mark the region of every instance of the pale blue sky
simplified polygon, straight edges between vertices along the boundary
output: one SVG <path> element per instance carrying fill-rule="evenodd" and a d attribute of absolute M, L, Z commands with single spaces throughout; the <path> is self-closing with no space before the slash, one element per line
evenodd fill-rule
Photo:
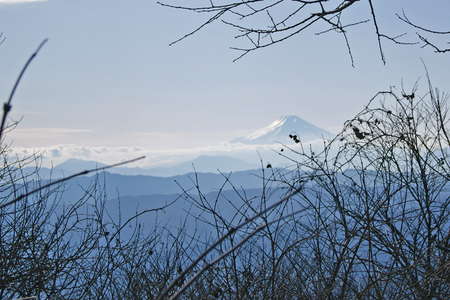
<path fill-rule="evenodd" d="M 57 144 L 71 144 L 89 146 L 139 146 L 157 149 L 210 145 L 266 125 L 281 115 L 295 114 L 323 128 L 331 129 L 341 126 L 346 119 L 361 108 L 376 91 L 400 84 L 402 78 L 407 88 L 425 73 L 420 58 L 426 62 L 436 86 L 449 91 L 448 80 L 450 73 L 450 55 L 435 54 L 430 50 L 417 47 L 394 47 L 384 40 L 387 66 L 380 62 L 372 23 L 364 24 L 349 32 L 357 68 L 352 68 L 341 36 L 332 33 L 318 37 L 311 30 L 284 43 L 249 55 L 235 64 L 231 61 L 237 54 L 227 47 L 240 44 L 233 39 L 233 32 L 224 26 L 214 25 L 170 48 L 169 43 L 201 22 L 201 16 L 160 7 L 152 0 L 119 1 L 91 0 L 50 0 L 28 3 L 0 4 L 0 29 L 8 38 L 0 48 L 0 98 L 5 99 L 23 63 L 43 38 L 49 37 L 49 42 L 31 67 L 21 85 L 13 104 L 15 119 L 24 116 L 14 139 L 17 146 L 49 146 Z M 409 16 L 420 24 L 450 30 L 450 2 L 446 0 L 424 1 L 399 0 L 395 1 L 375 1 L 381 28 L 386 33 L 397 34 L 408 30 L 391 14 L 404 7 Z M 366 4 L 362 1 L 360 10 L 352 12 L 360 18 Z"/>

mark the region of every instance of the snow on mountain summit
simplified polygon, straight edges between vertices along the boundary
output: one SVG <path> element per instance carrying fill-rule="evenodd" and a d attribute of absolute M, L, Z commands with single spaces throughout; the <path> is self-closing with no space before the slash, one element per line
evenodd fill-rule
<path fill-rule="evenodd" d="M 286 115 L 288 116 L 283 116 L 266 127 L 259 129 L 244 137 L 240 137 L 230 141 L 234 143 L 255 144 L 264 144 L 285 143 L 289 143 L 289 135 L 296 135 L 303 141 L 308 141 L 326 138 L 332 136 L 332 134 L 294 115 Z"/>

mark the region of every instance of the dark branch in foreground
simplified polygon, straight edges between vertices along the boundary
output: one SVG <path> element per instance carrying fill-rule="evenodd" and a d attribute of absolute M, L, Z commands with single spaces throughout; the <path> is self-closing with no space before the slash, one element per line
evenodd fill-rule
<path fill-rule="evenodd" d="M 28 68 L 30 64 L 38 54 L 44 45 L 47 43 L 48 39 L 44 39 L 40 44 L 36 50 L 29 58 L 22 69 L 18 77 L 15 82 L 8 99 L 7 102 L 4 103 L 3 108 L 3 113 L 0 128 L 0 142 L 2 141 L 2 137 L 5 127 L 7 116 L 11 110 L 12 106 L 12 100 L 16 91 L 17 88 L 23 76 Z"/>
<path fill-rule="evenodd" d="M 209 17 L 195 28 L 174 41 L 170 45 L 176 44 L 203 29 L 214 22 L 219 22 L 229 27 L 236 32 L 235 39 L 242 41 L 246 45 L 229 47 L 233 50 L 240 52 L 233 61 L 236 61 L 253 51 L 271 46 L 306 32 L 308 28 L 318 27 L 320 33 L 333 32 L 343 35 L 345 45 L 352 64 L 354 64 L 353 54 L 350 45 L 350 38 L 347 32 L 349 27 L 366 23 L 366 19 L 370 18 L 375 28 L 374 34 L 376 38 L 381 61 L 386 64 L 386 57 L 383 49 L 382 40 L 384 39 L 398 45 L 414 45 L 420 42 L 416 40 L 407 41 L 402 39 L 407 33 L 388 34 L 382 30 L 382 24 L 378 21 L 383 19 L 375 7 L 376 3 L 371 0 L 366 0 L 368 7 L 363 15 L 359 12 L 353 15 L 361 15 L 361 19 L 349 19 L 357 4 L 363 2 L 362 0 L 315 0 L 311 1 L 287 0 L 228 0 L 220 1 L 220 5 L 210 1 L 198 6 L 192 5 L 193 1 L 178 1 L 174 4 L 167 3 L 172 0 L 167 0 L 163 2 L 157 1 L 160 6 L 201 14 L 205 14 Z M 447 35 L 448 31 L 431 30 L 416 24 L 409 20 L 403 11 L 403 16 L 393 13 L 398 19 L 405 23 L 412 29 L 418 29 L 431 34 Z M 422 40 L 426 45 L 433 46 L 436 52 L 443 53 L 448 51 L 438 48 L 427 40 Z"/>

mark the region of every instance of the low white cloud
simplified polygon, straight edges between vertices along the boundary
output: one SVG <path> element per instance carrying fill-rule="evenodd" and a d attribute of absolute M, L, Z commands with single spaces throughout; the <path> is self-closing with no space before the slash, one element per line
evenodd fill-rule
<path fill-rule="evenodd" d="M 219 143 L 210 146 L 196 147 L 157 149 L 153 149 L 149 147 L 125 146 L 87 146 L 71 144 L 67 144 L 39 147 L 12 147 L 12 153 L 20 157 L 29 155 L 32 153 L 37 153 L 41 155 L 44 166 L 53 166 L 72 158 L 95 161 L 108 164 L 115 163 L 141 156 L 146 156 L 146 159 L 129 166 L 143 168 L 161 166 L 166 166 L 193 159 L 202 155 L 221 155 L 239 157 L 244 160 L 258 162 L 259 160 L 259 154 L 266 159 L 275 157 L 280 149 L 281 145 L 252 145 L 237 143 Z M 316 140 L 310 143 L 314 150 L 321 147 L 323 141 Z M 291 145 L 294 149 L 297 145 Z"/>
<path fill-rule="evenodd" d="M 130 147 L 119 147 L 97 146 L 87 146 L 68 144 L 61 144 L 63 145 L 58 145 L 39 147 L 13 147 L 10 152 L 20 157 L 27 156 L 33 153 L 39 154 L 42 159 L 43 166 L 53 166 L 72 158 L 78 159 L 95 161 L 103 163 L 112 163 L 133 158 L 139 156 L 146 155 L 149 157 L 155 157 L 144 148 Z"/>

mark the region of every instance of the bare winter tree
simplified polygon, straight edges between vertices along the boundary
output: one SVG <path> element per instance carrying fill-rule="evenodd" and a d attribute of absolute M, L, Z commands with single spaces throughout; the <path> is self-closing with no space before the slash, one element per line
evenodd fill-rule
<path fill-rule="evenodd" d="M 342 299 L 391 298 L 414 299 L 447 299 L 450 295 L 450 261 L 449 257 L 450 227 L 450 175 L 447 95 L 435 89 L 427 81 L 427 91 L 421 95 L 417 85 L 410 92 L 390 90 L 377 93 L 360 113 L 346 123 L 344 129 L 332 140 L 325 143 L 322 151 L 315 152 L 301 142 L 286 146 L 281 155 L 294 163 L 290 171 L 271 170 L 262 174 L 262 190 L 252 195 L 235 187 L 225 175 L 225 182 L 233 187 L 239 200 L 231 201 L 221 189 L 216 197 L 207 197 L 200 192 L 196 197 L 186 192 L 194 204 L 205 213 L 200 219 L 215 233 L 215 242 L 211 242 L 197 257 L 184 265 L 181 273 L 160 293 L 159 298 L 214 299 Z M 227 202 L 233 209 L 223 209 Z"/>
<path fill-rule="evenodd" d="M 382 62 L 386 64 L 386 59 L 383 49 L 383 41 L 390 42 L 401 45 L 419 45 L 432 48 L 435 52 L 445 53 L 450 51 L 444 40 L 449 38 L 450 25 L 445 29 L 424 27 L 407 16 L 407 6 L 403 12 L 391 12 L 393 16 L 410 29 L 409 31 L 388 32 L 380 20 L 387 16 L 380 16 L 376 5 L 382 5 L 382 3 L 370 0 L 231 0 L 202 0 L 198 1 L 178 1 L 175 5 L 170 1 L 157 2 L 163 6 L 198 13 L 208 17 L 196 28 L 176 40 L 172 44 L 177 43 L 213 23 L 218 22 L 228 26 L 236 32 L 235 38 L 246 41 L 247 46 L 231 48 L 240 52 L 235 61 L 255 50 L 268 47 L 304 33 L 310 29 L 315 30 L 317 35 L 333 32 L 342 35 L 343 41 L 347 48 L 353 65 L 353 56 L 347 32 L 354 26 L 371 23 Z M 410 30 L 416 32 L 411 35 Z M 355 19 L 355 15 L 361 17 Z"/>
<path fill-rule="evenodd" d="M 302 150 L 292 149 L 300 158 L 295 159 L 303 173 L 316 173 L 312 187 L 323 196 L 319 201 L 316 196 L 308 202 L 315 201 L 313 219 L 318 220 L 332 230 L 326 230 L 322 240 L 326 243 L 317 243 L 317 258 L 319 262 L 323 261 L 328 269 L 321 280 L 325 285 L 326 297 L 425 298 L 448 298 L 450 287 L 447 277 L 449 271 L 448 242 L 450 232 L 449 207 L 450 185 L 448 120 L 447 96 L 432 87 L 429 81 L 427 94 L 419 94 L 416 86 L 410 92 L 389 90 L 378 93 L 355 118 L 347 122 L 343 131 L 320 153 L 309 153 Z"/>

